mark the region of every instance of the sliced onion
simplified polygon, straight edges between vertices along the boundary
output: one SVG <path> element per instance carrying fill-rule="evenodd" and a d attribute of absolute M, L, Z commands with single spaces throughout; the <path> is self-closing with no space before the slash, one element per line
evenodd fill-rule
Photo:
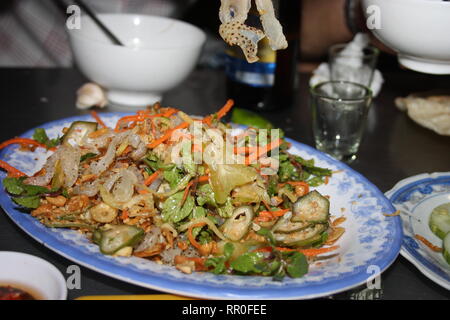
<path fill-rule="evenodd" d="M 176 239 L 177 235 L 178 237 L 178 232 L 176 230 L 172 225 L 168 223 L 165 223 L 159 227 L 162 229 L 166 229 L 170 231 Z"/>
<path fill-rule="evenodd" d="M 137 148 L 140 143 L 141 143 L 141 139 L 140 139 L 139 135 L 135 134 L 131 134 L 133 135 L 130 135 L 129 139 L 129 143 L 133 148 Z"/>
<path fill-rule="evenodd" d="M 143 195 L 137 195 L 132 197 L 131 200 L 121 205 L 122 208 L 125 209 L 129 209 L 143 201 L 145 202 L 146 206 L 152 209 L 154 208 L 154 203 L 152 194 L 145 194 Z"/>
<path fill-rule="evenodd" d="M 41 176 L 31 177 L 26 179 L 25 182 L 27 184 L 41 186 L 45 186 L 49 184 L 54 175 L 55 171 L 55 166 L 58 159 L 59 161 L 60 155 L 61 154 L 58 149 L 57 151 L 50 156 L 43 167 L 44 171 L 45 169 L 45 174 Z"/>
<path fill-rule="evenodd" d="M 134 160 L 139 160 L 143 158 L 146 155 L 147 151 L 147 147 L 145 143 L 141 142 L 137 147 L 138 148 L 131 153 L 131 158 Z"/>
<path fill-rule="evenodd" d="M 89 197 L 93 197 L 94 196 L 98 193 L 99 189 L 99 183 L 98 181 L 95 181 L 91 182 L 87 182 L 81 185 L 73 187 L 73 193 L 76 195 L 85 195 Z"/>
<path fill-rule="evenodd" d="M 122 205 L 120 203 L 116 202 L 114 198 L 111 193 L 107 190 L 106 189 L 103 185 L 99 185 L 98 190 L 99 188 L 100 195 L 103 201 L 110 206 L 114 208 L 121 209 L 122 209 Z"/>
<path fill-rule="evenodd" d="M 89 149 L 93 151 L 95 151 L 101 148 L 106 148 L 110 142 L 111 138 L 113 138 L 115 134 L 113 130 L 110 129 L 104 134 L 96 138 L 89 138 L 88 135 L 86 139 L 83 143 L 83 147 Z"/>
<path fill-rule="evenodd" d="M 120 177 L 120 175 L 119 173 L 115 173 L 110 175 L 104 180 L 103 186 L 107 189 L 106 190 L 110 191 L 111 190 L 113 186 Z"/>
<path fill-rule="evenodd" d="M 134 191 L 134 185 L 138 182 L 136 177 L 131 171 L 127 170 L 122 170 L 120 173 L 120 177 L 114 186 L 112 190 L 112 194 L 115 201 L 123 203 L 128 202 L 132 198 Z"/>
<path fill-rule="evenodd" d="M 131 166 L 127 169 L 129 170 L 134 174 L 137 179 L 137 183 L 139 184 L 143 184 L 145 179 L 144 178 L 142 174 L 137 167 L 133 166 Z"/>
<path fill-rule="evenodd" d="M 113 161 L 116 153 L 117 146 L 127 139 L 130 134 L 129 130 L 116 135 L 113 139 L 109 145 L 106 153 L 101 159 L 97 161 L 93 161 L 90 166 L 90 171 L 94 174 L 98 175 L 103 172 L 106 171 Z"/>
<path fill-rule="evenodd" d="M 181 226 L 180 227 L 179 229 L 181 232 L 187 230 L 192 226 L 200 223 L 204 223 L 208 225 L 208 226 L 220 239 L 228 241 L 227 240 L 227 239 L 211 220 L 206 217 L 202 217 L 200 218 L 194 219 L 187 223 Z"/>
<path fill-rule="evenodd" d="M 63 171 L 64 175 L 64 187 L 69 187 L 73 186 L 78 178 L 79 168 L 81 153 L 80 149 L 78 147 L 74 147 L 69 144 L 68 145 L 64 145 L 60 147 L 61 151 L 61 157 L 60 159 L 61 163 L 61 167 Z"/>
<path fill-rule="evenodd" d="M 153 247 L 157 244 L 164 241 L 163 236 L 161 232 L 161 229 L 154 226 L 150 229 L 150 230 L 146 235 L 141 243 L 136 247 L 135 252 L 145 251 L 146 250 Z"/>

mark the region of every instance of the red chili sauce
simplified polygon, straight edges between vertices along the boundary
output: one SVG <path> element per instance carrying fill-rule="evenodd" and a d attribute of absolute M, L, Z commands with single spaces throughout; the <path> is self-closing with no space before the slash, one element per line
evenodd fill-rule
<path fill-rule="evenodd" d="M 0 300 L 37 300 L 37 298 L 28 292 L 18 288 L 8 285 L 0 285 Z"/>

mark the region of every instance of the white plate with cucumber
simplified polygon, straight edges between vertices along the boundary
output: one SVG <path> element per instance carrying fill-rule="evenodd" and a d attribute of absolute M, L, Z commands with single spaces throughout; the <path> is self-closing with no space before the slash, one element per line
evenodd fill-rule
<path fill-rule="evenodd" d="M 402 243 L 401 254 L 412 263 L 426 276 L 446 289 L 450 290 L 450 172 L 440 172 L 442 173 L 422 174 L 405 179 L 397 183 L 386 195 L 399 212 L 402 220 L 404 236 Z"/>

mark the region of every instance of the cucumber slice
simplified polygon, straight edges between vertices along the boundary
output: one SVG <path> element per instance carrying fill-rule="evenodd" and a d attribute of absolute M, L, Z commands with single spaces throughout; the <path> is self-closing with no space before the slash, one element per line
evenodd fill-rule
<path fill-rule="evenodd" d="M 144 235 L 144 231 L 142 229 L 135 226 L 125 225 L 115 225 L 108 229 L 102 232 L 99 247 L 100 245 L 100 251 L 104 254 L 111 255 L 123 248 L 129 246 L 133 246 L 142 239 Z"/>
<path fill-rule="evenodd" d="M 99 125 L 95 122 L 81 121 L 77 121 L 73 122 L 68 130 L 62 139 L 62 144 L 66 145 L 70 143 L 70 141 L 74 141 L 77 145 L 81 145 L 82 139 L 88 134 L 97 130 L 98 126 Z"/>
<path fill-rule="evenodd" d="M 283 246 L 298 247 L 302 247 L 311 245 L 321 239 L 321 233 L 327 229 L 327 224 L 316 224 L 312 226 L 305 229 L 294 232 L 288 233 L 274 233 L 274 238 L 278 244 Z"/>
<path fill-rule="evenodd" d="M 287 213 L 279 219 L 273 227 L 271 232 L 285 233 L 289 233 L 305 229 L 306 228 L 311 226 L 311 223 L 306 221 L 294 222 L 291 221 L 292 214 Z"/>
<path fill-rule="evenodd" d="M 316 223 L 324 223 L 328 221 L 329 217 L 329 210 L 330 204 L 328 199 L 323 196 L 315 190 L 300 198 L 293 206 L 293 214 L 292 221 L 295 222 L 302 221 L 306 221 Z"/>
<path fill-rule="evenodd" d="M 225 222 L 222 227 L 222 231 L 225 237 L 233 241 L 238 241 L 244 237 L 247 233 L 252 222 L 254 214 L 252 207 L 248 206 L 243 206 L 234 210 L 233 215 L 229 218 Z"/>
<path fill-rule="evenodd" d="M 444 258 L 449 265 L 450 265 L 450 233 L 448 233 L 445 237 L 443 241 L 443 254 Z"/>
<path fill-rule="evenodd" d="M 434 208 L 430 216 L 429 222 L 429 226 L 432 232 L 437 236 L 443 240 L 450 231 L 450 203 L 445 203 Z"/>

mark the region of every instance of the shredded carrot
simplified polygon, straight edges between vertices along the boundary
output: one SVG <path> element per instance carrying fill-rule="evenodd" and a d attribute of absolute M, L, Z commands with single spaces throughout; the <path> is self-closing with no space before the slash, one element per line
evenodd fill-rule
<path fill-rule="evenodd" d="M 186 189 L 184 191 L 183 196 L 181 201 L 181 205 L 183 205 L 187 198 L 189 194 L 189 192 L 194 182 L 194 180 L 190 181 L 186 187 Z"/>
<path fill-rule="evenodd" d="M 168 117 L 172 115 L 177 112 L 178 112 L 178 110 L 173 108 L 169 108 L 166 112 L 158 114 L 151 115 L 146 112 L 139 112 L 135 115 L 133 115 L 125 116 L 119 119 L 116 124 L 115 131 L 118 132 L 120 127 L 121 123 L 128 122 L 141 122 L 147 119 L 151 119 L 159 117 Z"/>
<path fill-rule="evenodd" d="M 57 148 L 50 148 L 47 146 L 35 140 L 27 138 L 14 138 L 9 140 L 8 140 L 0 144 L 0 149 L 2 149 L 8 146 L 13 144 L 30 145 L 39 147 L 44 148 L 50 150 L 54 150 Z"/>
<path fill-rule="evenodd" d="M 278 217 L 282 216 L 291 210 L 289 209 L 281 209 L 283 210 L 271 211 L 260 211 L 257 218 L 255 218 L 255 221 L 270 221 L 275 219 Z"/>
<path fill-rule="evenodd" d="M 186 250 L 188 248 L 188 244 L 184 241 L 178 241 L 177 243 L 178 247 L 182 250 Z"/>
<path fill-rule="evenodd" d="M 165 117 L 169 117 L 175 113 L 176 113 L 180 110 L 178 110 L 174 108 L 167 108 L 169 109 L 165 112 L 164 112 L 162 116 Z"/>
<path fill-rule="evenodd" d="M 217 113 L 217 118 L 218 120 L 222 118 L 224 116 L 230 111 L 234 104 L 234 101 L 231 99 L 229 99 L 226 103 Z"/>
<path fill-rule="evenodd" d="M 234 138 L 238 140 L 247 136 L 249 136 L 252 134 L 248 131 L 250 130 L 247 130 L 242 133 L 238 135 L 234 136 Z"/>
<path fill-rule="evenodd" d="M 106 125 L 100 117 L 97 112 L 93 111 L 91 111 L 91 115 L 97 122 L 99 124 L 104 128 L 108 127 Z"/>
<path fill-rule="evenodd" d="M 145 179 L 144 183 L 147 187 L 148 186 L 154 182 L 159 176 L 161 172 L 159 169 L 158 171 L 156 171 L 146 179 Z"/>
<path fill-rule="evenodd" d="M 149 190 L 145 189 L 142 189 L 138 190 L 138 193 L 142 195 L 148 194 L 151 192 Z"/>
<path fill-rule="evenodd" d="M 339 246 L 331 246 L 333 247 L 321 248 L 303 249 L 298 249 L 298 251 L 302 253 L 306 256 L 315 256 L 333 251 L 339 248 Z"/>
<path fill-rule="evenodd" d="M 204 176 L 200 176 L 198 179 L 198 182 L 202 183 L 203 182 L 208 182 L 209 180 L 209 175 L 202 175 Z"/>
<path fill-rule="evenodd" d="M 155 140 L 151 143 L 146 146 L 149 146 L 147 147 L 152 149 L 156 147 L 162 143 L 169 139 L 176 130 L 188 128 L 189 124 L 190 123 L 184 122 L 174 128 L 167 131 L 163 136 L 158 139 Z"/>
<path fill-rule="evenodd" d="M 270 142 L 271 143 L 261 148 L 259 148 L 257 155 L 257 159 L 258 159 L 269 152 L 270 151 L 278 147 L 282 144 L 282 140 L 281 139 L 277 139 Z"/>
<path fill-rule="evenodd" d="M 201 121 L 204 123 L 208 125 L 209 126 L 213 125 L 212 124 L 212 117 L 211 115 L 206 117 Z"/>
<path fill-rule="evenodd" d="M 230 111 L 234 104 L 234 101 L 231 99 L 229 99 L 226 103 L 215 115 L 216 115 L 216 119 L 219 120 L 223 117 Z M 213 117 L 213 115 L 209 115 L 202 120 L 202 122 L 210 126 L 211 126 Z"/>
<path fill-rule="evenodd" d="M 235 147 L 234 152 L 236 154 L 240 154 L 244 153 L 247 154 L 256 152 L 258 148 L 255 146 L 253 147 Z"/>
<path fill-rule="evenodd" d="M 108 132 L 108 128 L 104 128 L 100 129 L 90 133 L 88 136 L 90 137 L 88 138 L 96 138 L 107 133 Z"/>
<path fill-rule="evenodd" d="M 273 216 L 278 217 L 282 216 L 288 212 L 292 210 L 288 209 L 281 209 L 283 210 L 274 211 L 270 211 Z"/>
<path fill-rule="evenodd" d="M 199 250 L 201 250 L 202 246 L 201 244 L 197 242 L 192 233 L 193 228 L 197 227 L 201 227 L 207 224 L 204 222 L 200 222 L 202 223 L 195 224 L 190 226 L 188 230 L 188 238 L 192 245 Z"/>
<path fill-rule="evenodd" d="M 258 151 L 251 154 L 247 157 L 245 162 L 247 165 L 252 164 L 257 160 L 268 153 L 270 151 L 280 146 L 282 142 L 282 140 L 281 139 L 277 139 L 272 141 L 268 144 L 262 147 L 258 148 Z"/>
<path fill-rule="evenodd" d="M 1 168 L 8 172 L 9 176 L 14 177 L 20 177 L 27 176 L 26 174 L 15 168 L 11 166 L 7 163 L 3 161 L 0 160 L 0 168 Z"/>
<path fill-rule="evenodd" d="M 424 237 L 417 234 L 416 233 L 415 238 L 419 240 L 425 245 L 431 249 L 432 251 L 437 252 L 442 252 L 442 248 L 439 247 L 434 245 L 429 241 L 425 238 Z"/>
<path fill-rule="evenodd" d="M 259 248 L 256 249 L 252 251 L 254 252 L 271 252 L 273 251 L 272 247 L 263 247 Z"/>
<path fill-rule="evenodd" d="M 128 219 L 129 216 L 129 212 L 127 210 L 123 210 L 121 216 L 122 220 Z"/>

